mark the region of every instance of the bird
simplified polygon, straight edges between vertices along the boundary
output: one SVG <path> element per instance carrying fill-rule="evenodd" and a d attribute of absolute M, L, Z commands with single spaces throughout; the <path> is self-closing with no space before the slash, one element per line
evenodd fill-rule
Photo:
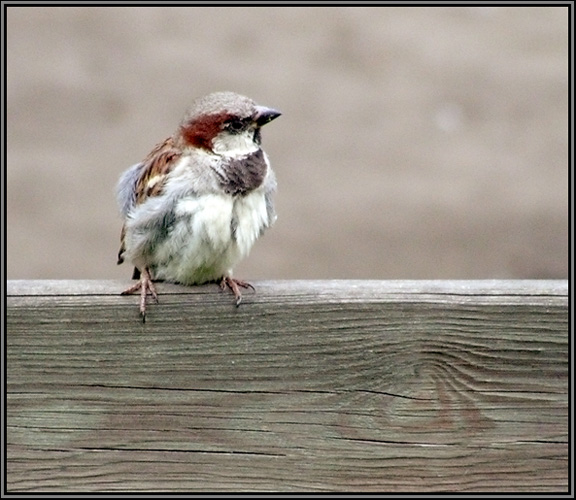
<path fill-rule="evenodd" d="M 240 305 L 242 298 L 241 288 L 255 290 L 251 284 L 233 277 L 233 267 L 247 255 L 255 242 L 277 219 L 273 199 L 277 186 L 276 176 L 262 147 L 261 128 L 282 114 L 276 109 L 256 104 L 252 99 L 234 92 L 225 91 L 212 93 L 194 101 L 171 136 L 156 145 L 142 161 L 130 167 L 121 175 L 117 185 L 116 195 L 123 221 L 117 263 L 130 262 L 134 267 L 133 278 L 140 281 L 123 291 L 122 295 L 140 293 L 139 311 L 142 321 L 146 322 L 146 304 L 149 294 L 158 304 L 158 295 L 154 282 L 161 281 L 190 285 L 218 282 L 223 290 L 228 289 L 234 294 L 236 306 Z"/>

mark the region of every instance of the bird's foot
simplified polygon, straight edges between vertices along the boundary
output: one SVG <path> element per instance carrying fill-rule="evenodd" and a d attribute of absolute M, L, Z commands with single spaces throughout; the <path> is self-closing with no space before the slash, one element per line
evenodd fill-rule
<path fill-rule="evenodd" d="M 152 295 L 156 303 L 158 303 L 158 297 L 157 292 L 151 278 L 149 270 L 145 268 L 141 272 L 140 278 L 139 282 L 125 290 L 120 295 L 126 295 L 133 294 L 140 290 L 140 313 L 142 318 L 142 322 L 145 322 L 146 316 L 146 303 L 148 294 Z"/>
<path fill-rule="evenodd" d="M 223 291 L 227 288 L 231 290 L 235 297 L 237 308 L 240 304 L 242 299 L 242 295 L 239 288 L 251 289 L 255 291 L 255 288 L 251 284 L 241 280 L 235 279 L 231 277 L 226 276 L 222 278 L 220 283 L 220 287 Z"/>

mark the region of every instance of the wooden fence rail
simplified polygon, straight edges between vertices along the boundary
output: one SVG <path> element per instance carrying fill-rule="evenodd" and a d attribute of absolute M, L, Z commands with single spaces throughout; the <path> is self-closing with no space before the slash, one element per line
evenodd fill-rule
<path fill-rule="evenodd" d="M 548 281 L 266 281 L 254 283 L 257 292 L 246 291 L 240 308 L 215 285 L 189 288 L 159 283 L 160 304 L 151 304 L 146 324 L 139 322 L 136 296 L 117 295 L 128 283 L 117 281 L 9 281 L 7 303 L 7 492 L 134 492 L 265 491 L 296 492 L 374 491 L 393 492 L 568 492 L 568 281 Z"/>

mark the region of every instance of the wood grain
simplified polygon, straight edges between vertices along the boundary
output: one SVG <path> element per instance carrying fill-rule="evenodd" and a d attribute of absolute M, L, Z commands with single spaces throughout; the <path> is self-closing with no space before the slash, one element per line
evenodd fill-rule
<path fill-rule="evenodd" d="M 8 281 L 7 318 L 7 492 L 146 492 L 374 491 L 393 492 L 568 492 L 568 340 L 567 281 L 546 281 L 272 281 L 255 283 L 256 293 L 247 292 L 240 308 L 215 285 L 193 287 L 159 284 L 160 304 L 151 304 L 146 325 L 138 321 L 137 297 L 118 296 L 128 283 L 117 281 Z"/>

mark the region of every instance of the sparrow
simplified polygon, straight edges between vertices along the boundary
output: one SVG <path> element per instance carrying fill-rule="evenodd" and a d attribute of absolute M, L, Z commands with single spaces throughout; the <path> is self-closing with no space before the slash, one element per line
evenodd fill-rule
<path fill-rule="evenodd" d="M 124 221 L 117 264 L 127 261 L 134 265 L 133 278 L 140 281 L 123 291 L 122 295 L 140 293 L 139 311 L 143 322 L 146 318 L 146 301 L 149 294 L 158 302 L 154 281 L 164 281 L 190 285 L 218 282 L 223 290 L 227 288 L 233 293 L 237 307 L 242 299 L 240 288 L 254 288 L 249 283 L 232 277 L 233 267 L 247 255 L 258 237 L 277 220 L 272 199 L 276 189 L 276 179 L 266 154 L 261 147 L 261 127 L 282 114 L 275 109 L 258 105 L 247 97 L 231 92 L 216 92 L 196 100 L 184 116 L 174 134 L 157 145 L 143 160 L 129 168 L 121 175 L 117 187 L 117 198 Z"/>

